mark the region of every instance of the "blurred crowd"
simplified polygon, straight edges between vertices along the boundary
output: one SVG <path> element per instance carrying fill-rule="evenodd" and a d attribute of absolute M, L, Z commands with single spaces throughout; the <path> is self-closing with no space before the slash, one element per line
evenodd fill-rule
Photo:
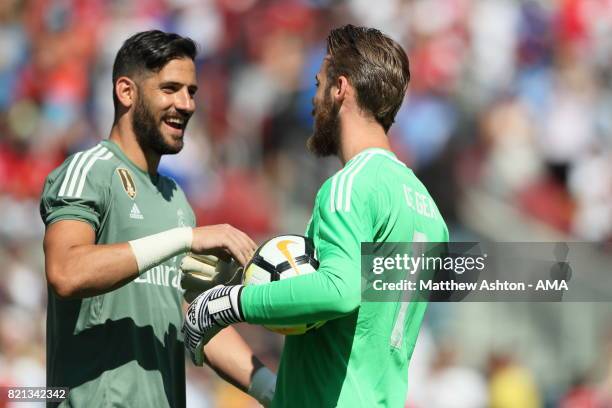
<path fill-rule="evenodd" d="M 478 407 L 503 408 L 533 408 L 544 407 L 567 408 L 605 408 L 612 407 L 612 332 L 608 333 L 601 351 L 601 358 L 607 362 L 606 371 L 596 380 L 597 375 L 591 372 L 577 374 L 568 385 L 545 388 L 526 363 L 517 358 L 517 350 L 488 350 L 481 365 L 466 364 L 461 352 L 453 342 L 436 339 L 432 331 L 425 327 L 420 334 L 409 371 L 409 390 L 406 408 L 430 407 L 435 408 L 474 408 Z"/>
<path fill-rule="evenodd" d="M 200 224 L 228 222 L 260 240 L 280 232 L 302 233 L 318 186 L 340 166 L 335 159 L 316 160 L 306 153 L 305 142 L 310 133 L 314 76 L 325 53 L 325 38 L 330 28 L 347 23 L 377 27 L 400 42 L 408 51 L 412 77 L 407 98 L 389 134 L 395 152 L 424 180 L 453 231 L 469 230 L 458 210 L 464 195 L 475 189 L 574 239 L 597 242 L 609 249 L 612 239 L 612 0 L 399 0 L 373 1 L 295 0 L 1 0 L 0 7 L 0 263 L 0 385 L 44 385 L 44 326 L 47 288 L 43 278 L 42 223 L 38 214 L 38 199 L 45 176 L 69 154 L 92 145 L 108 135 L 113 117 L 111 71 L 114 57 L 123 40 L 136 31 L 157 28 L 190 36 L 199 44 L 197 109 L 187 131 L 186 147 L 180 155 L 163 158 L 160 171 L 175 178 L 187 192 Z M 499 382 L 467 367 L 454 367 L 454 351 L 442 349 L 426 366 L 430 380 L 424 406 L 415 401 L 410 407 L 456 407 L 433 391 L 449 387 L 456 377 L 468 380 L 465 391 L 477 395 L 470 406 L 485 406 L 495 398 Z M 239 406 L 250 403 L 207 371 L 189 368 L 188 394 L 193 406 Z M 541 397 L 551 391 L 538 389 L 525 364 L 503 377 L 526 388 L 532 405 L 490 405 L 495 406 L 542 406 L 546 400 L 564 407 L 591 407 L 579 397 L 588 384 L 560 384 L 552 399 Z M 272 365 L 277 361 L 282 340 L 259 330 L 245 328 L 243 332 Z M 489 373 L 520 365 L 507 356 L 491 356 Z M 441 378 L 438 374 L 446 367 L 457 368 Z"/>

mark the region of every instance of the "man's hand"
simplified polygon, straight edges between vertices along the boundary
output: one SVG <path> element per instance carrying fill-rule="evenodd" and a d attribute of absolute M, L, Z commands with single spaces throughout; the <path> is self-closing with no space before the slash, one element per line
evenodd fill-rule
<path fill-rule="evenodd" d="M 193 362 L 198 366 L 202 366 L 204 361 L 203 346 L 220 331 L 231 324 L 244 321 L 240 305 L 240 296 L 243 286 L 239 285 L 235 286 L 225 286 L 219 285 L 206 291 L 197 297 L 190 305 L 186 313 L 186 317 L 182 329 L 185 339 L 185 346 L 190 352 Z"/>
<path fill-rule="evenodd" d="M 201 293 L 218 285 L 241 285 L 243 268 L 232 258 L 228 255 L 217 252 L 204 255 L 189 254 L 183 258 L 180 268 L 182 273 L 181 278 L 181 286 L 185 290 L 184 297 L 186 301 L 190 303 Z"/>
<path fill-rule="evenodd" d="M 251 238 L 243 232 L 227 224 L 216 225 L 193 228 L 193 237 L 191 251 L 196 254 L 203 254 L 212 249 L 219 248 L 226 250 L 243 266 L 250 260 L 253 254 L 257 250 L 257 246 Z"/>

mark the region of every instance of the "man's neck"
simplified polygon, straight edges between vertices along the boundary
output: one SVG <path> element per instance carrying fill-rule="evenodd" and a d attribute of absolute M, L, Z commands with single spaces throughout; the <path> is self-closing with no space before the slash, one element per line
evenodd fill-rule
<path fill-rule="evenodd" d="M 389 140 L 382 127 L 378 122 L 360 116 L 350 115 L 340 119 L 341 123 L 340 150 L 338 155 L 343 165 L 344 165 L 355 156 L 366 149 L 373 148 L 380 148 L 390 150 Z"/>
<path fill-rule="evenodd" d="M 153 176 L 157 175 L 157 169 L 161 158 L 158 154 L 149 151 L 145 151 L 139 143 L 132 129 L 131 125 L 120 122 L 114 124 L 111 130 L 109 138 L 111 141 L 115 142 L 127 157 L 139 168 Z"/>

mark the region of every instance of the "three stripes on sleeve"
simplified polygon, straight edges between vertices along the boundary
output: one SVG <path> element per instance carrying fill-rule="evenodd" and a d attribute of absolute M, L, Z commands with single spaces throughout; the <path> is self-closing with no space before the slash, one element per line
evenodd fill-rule
<path fill-rule="evenodd" d="M 58 197 L 67 197 L 80 198 L 82 194 L 88 173 L 97 160 L 109 160 L 114 154 L 101 144 L 99 144 L 88 150 L 80 152 L 74 155 L 68 167 L 66 174 L 59 190 Z"/>

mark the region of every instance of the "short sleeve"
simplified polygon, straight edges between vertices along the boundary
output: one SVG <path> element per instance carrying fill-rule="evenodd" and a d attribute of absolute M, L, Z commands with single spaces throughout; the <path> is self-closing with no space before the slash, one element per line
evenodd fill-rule
<path fill-rule="evenodd" d="M 69 158 L 60 166 L 53 171 L 46 179 L 40 201 L 40 212 L 42 220 L 46 226 L 58 221 L 68 219 L 84 221 L 90 224 L 97 233 L 107 205 L 107 199 L 109 195 L 110 185 L 103 183 L 103 176 L 100 165 L 94 166 L 97 160 L 106 156 L 92 154 L 91 151 L 80 152 Z"/>

